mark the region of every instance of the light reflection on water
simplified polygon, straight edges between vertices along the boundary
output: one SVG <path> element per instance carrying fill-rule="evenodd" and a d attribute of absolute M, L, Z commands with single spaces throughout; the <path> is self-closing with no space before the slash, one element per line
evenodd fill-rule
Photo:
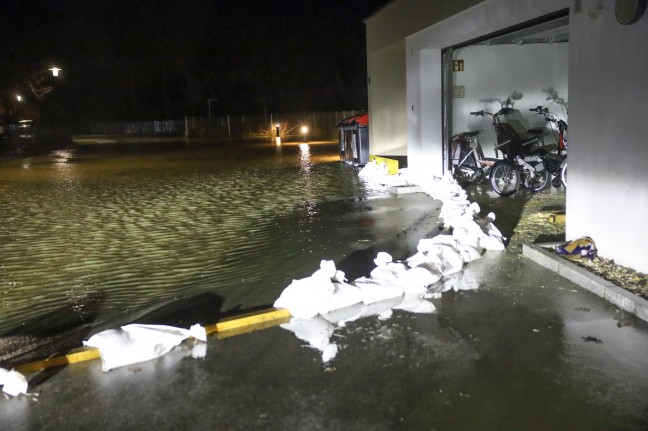
<path fill-rule="evenodd" d="M 340 163 L 336 145 L 249 145 L 216 148 L 192 148 L 158 152 L 138 151 L 111 153 L 83 150 L 66 150 L 28 159 L 2 162 L 0 166 L 0 254 L 0 334 L 10 332 L 26 321 L 38 321 L 62 308 L 70 307 L 81 316 L 99 311 L 104 316 L 120 314 L 155 301 L 213 289 L 229 300 L 234 300 L 241 289 L 257 289 L 258 304 L 272 301 L 291 278 L 313 270 L 314 237 L 323 229 L 317 218 L 320 205 L 365 196 L 365 191 L 352 168 Z"/>

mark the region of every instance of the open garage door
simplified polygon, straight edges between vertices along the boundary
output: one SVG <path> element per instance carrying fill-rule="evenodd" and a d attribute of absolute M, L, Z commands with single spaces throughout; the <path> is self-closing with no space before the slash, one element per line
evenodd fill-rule
<path fill-rule="evenodd" d="M 476 132 L 485 157 L 502 157 L 495 151 L 496 137 L 491 124 L 492 117 L 470 115 L 476 111 L 496 112 L 506 105 L 508 99 L 516 112 L 516 126 L 520 129 L 543 128 L 542 136 L 546 144 L 555 144 L 554 137 L 543 116 L 535 114 L 529 110 L 540 105 L 547 107 L 560 118 L 567 121 L 568 105 L 567 83 L 568 79 L 568 16 L 566 12 L 519 26 L 458 46 L 444 50 L 444 136 L 445 142 L 450 143 L 452 136 L 465 132 Z M 445 151 L 445 169 L 452 169 L 452 150 L 449 144 Z"/>

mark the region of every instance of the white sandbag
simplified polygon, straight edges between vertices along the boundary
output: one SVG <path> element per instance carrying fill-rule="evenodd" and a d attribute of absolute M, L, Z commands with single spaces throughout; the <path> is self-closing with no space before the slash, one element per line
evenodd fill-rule
<path fill-rule="evenodd" d="M 321 314 L 325 314 L 335 310 L 347 308 L 356 304 L 362 303 L 362 293 L 358 287 L 356 286 L 344 283 L 334 283 L 334 292 L 329 299 L 328 303 L 320 311 Z"/>
<path fill-rule="evenodd" d="M 154 359 L 167 353 L 189 337 L 193 337 L 202 341 L 206 341 L 206 334 L 204 328 L 199 325 L 193 325 L 189 330 L 165 325 L 150 325 L 130 324 L 117 329 L 106 330 L 95 334 L 82 344 L 99 349 L 102 360 L 102 368 L 104 372 L 115 368 Z"/>
<path fill-rule="evenodd" d="M 484 237 L 487 235 L 479 224 L 472 219 L 464 218 L 455 223 L 452 235 L 459 244 L 469 245 L 475 248 L 480 248 Z"/>
<path fill-rule="evenodd" d="M 17 371 L 13 370 L 7 370 L 3 368 L 0 368 L 0 386 L 3 386 L 3 392 L 9 395 L 13 396 L 17 396 L 21 394 L 26 394 L 28 389 L 28 384 L 27 380 L 24 375 Z"/>
<path fill-rule="evenodd" d="M 331 260 L 322 260 L 320 263 L 320 268 L 316 271 L 315 271 L 311 277 L 318 278 L 326 280 L 330 280 L 338 275 L 338 271 L 336 269 L 334 262 Z"/>
<path fill-rule="evenodd" d="M 417 247 L 418 253 L 406 260 L 409 266 L 417 266 L 423 263 L 429 263 L 437 266 L 442 275 L 448 275 L 459 271 L 463 268 L 464 262 L 463 258 L 456 245 L 456 240 L 449 235 L 439 235 L 432 238 L 425 238 L 419 241 Z"/>
<path fill-rule="evenodd" d="M 372 304 L 367 304 L 363 310 L 362 315 L 358 318 L 363 318 L 367 317 L 376 316 L 384 320 L 391 317 L 391 310 L 395 307 L 402 303 L 404 297 L 402 294 L 401 296 L 390 298 L 384 300 L 371 303 Z"/>
<path fill-rule="evenodd" d="M 374 260 L 374 262 L 379 269 L 384 269 L 388 270 L 392 274 L 397 275 L 404 272 L 408 269 L 407 265 L 400 262 L 393 262 L 393 258 L 389 253 L 383 252 L 379 252 Z M 377 275 L 381 273 L 380 271 L 377 271 Z"/>
<path fill-rule="evenodd" d="M 382 179 L 388 176 L 388 169 L 385 163 L 379 164 L 374 160 L 373 160 L 368 163 L 358 172 L 358 177 L 369 180 L 373 180 L 379 183 Z"/>
<path fill-rule="evenodd" d="M 398 175 L 390 175 L 389 170 L 385 162 L 377 163 L 374 159 L 368 163 L 359 171 L 358 176 L 362 179 L 369 183 L 370 186 L 394 187 L 407 185 L 408 183 L 404 176 L 400 175 L 400 171 Z"/>
<path fill-rule="evenodd" d="M 334 359 L 338 351 L 338 346 L 330 341 L 335 329 L 334 325 L 324 319 L 320 315 L 310 319 L 301 319 L 293 318 L 290 322 L 279 325 L 284 329 L 291 331 L 300 339 L 305 341 L 312 347 L 320 351 L 323 363 L 326 363 Z"/>
<path fill-rule="evenodd" d="M 461 271 L 463 269 L 464 261 L 462 256 L 458 249 L 448 244 L 437 244 L 438 254 L 442 261 L 443 265 L 441 273 L 445 276 Z"/>
<path fill-rule="evenodd" d="M 408 266 L 412 267 L 416 267 L 425 264 L 429 265 L 435 268 L 437 272 L 441 273 L 441 263 L 437 258 L 437 262 L 432 262 L 432 260 L 436 258 L 436 254 L 432 256 L 428 256 L 428 252 L 418 252 L 406 259 Z"/>
<path fill-rule="evenodd" d="M 452 290 L 456 291 L 477 290 L 480 286 L 480 281 L 474 277 L 472 273 L 464 271 L 453 275 L 444 280 L 441 287 L 442 292 L 446 292 Z"/>
<path fill-rule="evenodd" d="M 468 263 L 481 258 L 482 254 L 482 248 L 477 248 L 471 245 L 462 244 L 458 244 L 457 248 L 461 255 L 465 263 Z"/>
<path fill-rule="evenodd" d="M 387 263 L 392 262 L 392 257 L 389 253 L 383 252 L 379 252 L 374 260 L 375 265 L 378 267 L 386 266 Z"/>
<path fill-rule="evenodd" d="M 441 273 L 434 268 L 428 265 L 422 264 L 423 265 L 411 268 L 399 276 L 404 290 L 405 294 L 424 294 L 429 286 L 437 282 L 441 277 Z"/>
<path fill-rule="evenodd" d="M 413 313 L 422 314 L 430 314 L 435 312 L 436 308 L 431 301 L 427 300 L 420 296 L 412 296 L 406 294 L 403 299 L 401 303 L 393 308 Z"/>
<path fill-rule="evenodd" d="M 399 264 L 393 267 L 383 266 L 374 268 L 370 274 L 370 278 L 377 280 L 383 281 L 386 283 L 390 283 L 395 286 L 399 286 L 400 284 L 399 274 L 405 273 L 408 268 Z"/>
<path fill-rule="evenodd" d="M 364 315 L 364 310 L 366 307 L 365 303 L 360 302 L 350 306 L 342 308 L 335 309 L 328 312 L 322 315 L 323 318 L 333 324 L 339 327 L 343 327 L 347 325 L 345 323 L 354 321 L 358 319 Z"/>
<path fill-rule="evenodd" d="M 456 248 L 457 240 L 451 235 L 445 235 L 441 234 L 431 238 L 427 238 L 421 239 L 417 245 L 417 250 L 422 252 L 433 250 L 436 244 L 442 244 L 451 246 Z"/>
<path fill-rule="evenodd" d="M 494 223 L 495 218 L 495 214 L 490 212 L 485 219 L 481 221 L 481 225 L 482 229 L 487 235 L 482 244 L 480 244 L 485 250 L 501 251 L 505 249 L 504 242 L 504 237 Z"/>
<path fill-rule="evenodd" d="M 365 304 L 370 304 L 394 298 L 399 298 L 403 296 L 404 291 L 399 281 L 396 279 L 396 284 L 391 280 L 360 277 L 352 283 L 360 289 L 362 296 L 362 302 Z"/>
<path fill-rule="evenodd" d="M 412 179 L 412 181 L 420 186 L 425 193 L 438 200 L 444 201 L 451 195 L 463 192 L 465 193 L 462 189 L 449 173 L 445 173 L 443 177 L 435 177 L 431 179 L 424 179 L 420 178 L 416 179 Z"/>
<path fill-rule="evenodd" d="M 336 277 L 337 272 L 332 261 L 321 260 L 320 269 L 315 272 L 311 277 L 292 281 L 290 285 L 284 289 L 279 298 L 275 301 L 274 307 L 288 309 L 293 317 L 305 319 L 311 318 L 321 312 L 325 313 L 329 311 L 327 307 L 335 291 L 335 287 L 330 277 Z"/>

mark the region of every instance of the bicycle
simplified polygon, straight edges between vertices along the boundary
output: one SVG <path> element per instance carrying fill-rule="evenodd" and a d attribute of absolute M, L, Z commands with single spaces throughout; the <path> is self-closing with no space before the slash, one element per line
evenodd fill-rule
<path fill-rule="evenodd" d="M 557 115 L 549 111 L 548 107 L 538 106 L 535 108 L 531 108 L 530 111 L 535 112 L 540 115 L 544 115 L 544 119 L 549 123 L 555 140 L 557 145 L 557 154 L 560 158 L 555 160 L 561 164 L 558 166 L 552 165 L 549 170 L 554 176 L 552 183 L 554 187 L 559 187 L 561 183 L 566 189 L 567 185 L 567 157 L 565 153 L 567 150 L 567 141 L 565 137 L 565 133 L 568 129 L 567 123 L 563 120 L 558 118 Z"/>
<path fill-rule="evenodd" d="M 485 158 L 478 137 L 479 131 L 471 131 L 469 132 L 463 132 L 453 136 L 450 142 L 450 150 L 452 157 L 452 175 L 459 184 L 463 186 L 470 184 L 477 184 L 488 178 L 488 174 L 490 169 L 498 159 Z"/>
<path fill-rule="evenodd" d="M 500 150 L 505 158 L 496 161 L 490 169 L 489 179 L 493 190 L 501 196 L 509 196 L 516 192 L 521 184 L 526 188 L 535 192 L 541 191 L 549 184 L 550 174 L 545 167 L 543 156 L 547 152 L 536 147 L 543 142 L 541 136 L 544 132 L 544 128 L 536 128 L 528 129 L 524 132 L 519 132 L 506 117 L 520 111 L 513 109 L 511 100 L 507 99 L 503 107 L 495 113 L 484 111 L 470 112 L 471 115 L 492 117 L 492 126 L 495 131 L 497 142 L 494 148 L 497 156 Z"/>

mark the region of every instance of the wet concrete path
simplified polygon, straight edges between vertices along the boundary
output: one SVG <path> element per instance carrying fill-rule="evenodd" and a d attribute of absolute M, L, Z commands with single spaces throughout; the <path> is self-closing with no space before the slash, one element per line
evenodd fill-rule
<path fill-rule="evenodd" d="M 594 295 L 512 251 L 492 252 L 465 267 L 460 281 L 477 289 L 447 293 L 435 300 L 436 314 L 418 315 L 397 311 L 387 321 L 371 317 L 349 323 L 334 334 L 341 348 L 333 362 L 323 365 L 319 352 L 304 345 L 293 333 L 278 327 L 226 339 L 210 338 L 204 359 L 191 358 L 192 346 L 186 344 L 160 359 L 103 373 L 98 360 L 61 368 L 35 377 L 29 390 L 39 395 L 0 401 L 0 425 L 6 430 L 124 429 L 191 430 L 395 430 L 646 430 L 648 423 L 648 325 L 624 313 Z M 437 233 L 435 218 L 440 204 L 422 193 L 373 200 L 359 215 L 368 230 L 367 241 L 358 241 L 354 257 L 335 262 L 351 273 L 356 267 L 358 274 L 376 251 L 388 251 L 398 258 L 411 254 L 419 238 Z M 495 204 L 505 209 L 512 201 Z"/>

